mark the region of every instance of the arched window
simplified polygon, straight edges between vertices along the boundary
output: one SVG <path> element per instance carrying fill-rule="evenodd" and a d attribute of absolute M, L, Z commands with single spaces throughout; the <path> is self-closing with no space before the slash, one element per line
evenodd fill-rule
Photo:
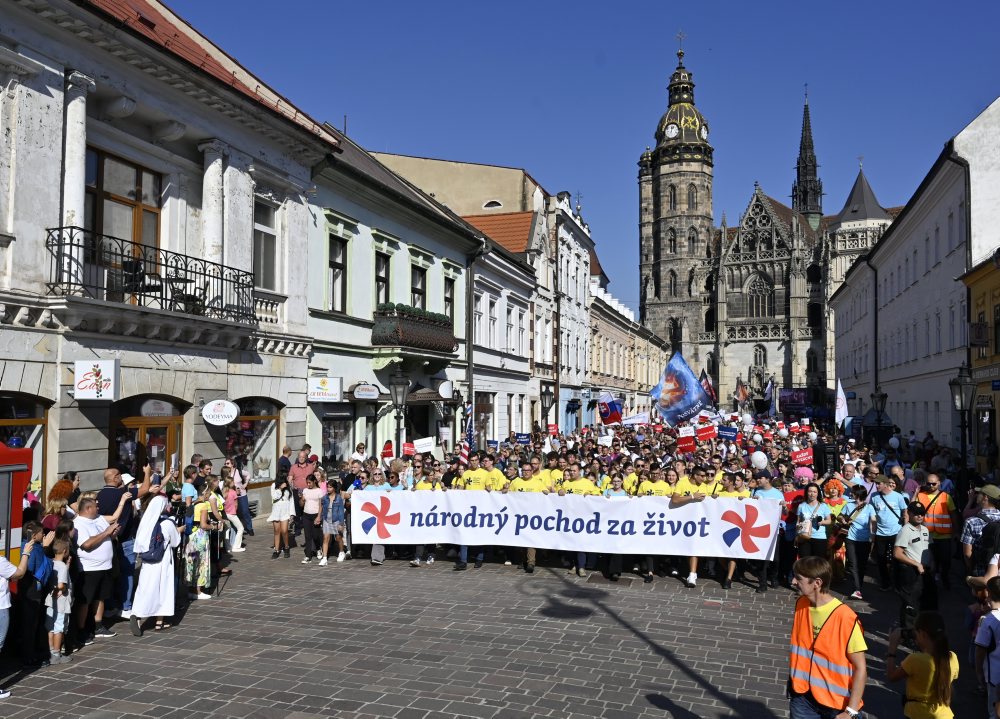
<path fill-rule="evenodd" d="M 689 297 L 695 296 L 695 272 L 693 268 L 689 271 L 687 292 Z"/>
<path fill-rule="evenodd" d="M 690 256 L 694 256 L 697 250 L 698 234 L 696 229 L 692 227 L 689 229 L 688 236 L 688 253 Z"/>
<path fill-rule="evenodd" d="M 819 303 L 808 303 L 807 312 L 807 323 L 809 327 L 816 328 L 822 327 L 823 323 L 823 306 Z"/>
<path fill-rule="evenodd" d="M 714 332 L 716 328 L 715 313 L 715 308 L 710 308 L 705 312 L 704 319 L 704 332 Z"/>
<path fill-rule="evenodd" d="M 821 280 L 821 270 L 819 266 L 815 264 L 811 264 L 807 269 L 807 283 L 819 283 Z"/>
<path fill-rule="evenodd" d="M 677 209 L 677 203 L 676 188 L 671 184 L 668 188 L 668 204 L 669 210 L 674 211 Z"/>
<path fill-rule="evenodd" d="M 669 327 L 669 338 L 674 350 L 679 349 L 682 341 L 682 334 L 680 321 L 675 318 L 670 320 Z"/>
<path fill-rule="evenodd" d="M 714 353 L 708 353 L 706 360 L 706 373 L 712 377 L 716 374 L 716 363 Z"/>
<path fill-rule="evenodd" d="M 704 288 L 705 292 L 711 295 L 715 290 L 715 286 L 716 282 L 715 278 L 713 274 L 709 274 L 706 278 Z"/>
<path fill-rule="evenodd" d="M 677 246 L 676 233 L 673 229 L 669 229 L 667 234 L 668 252 L 672 254 L 676 254 L 677 250 Z"/>
<path fill-rule="evenodd" d="M 652 257 L 653 263 L 659 263 L 661 259 L 661 241 L 660 237 L 657 233 L 653 238 Z"/>
<path fill-rule="evenodd" d="M 697 210 L 697 188 L 692 184 L 688 186 L 688 193 L 687 206 L 689 211 Z"/>
<path fill-rule="evenodd" d="M 747 289 L 747 316 L 753 318 L 772 317 L 774 313 L 774 293 L 773 288 L 761 275 L 754 275 Z"/>
<path fill-rule="evenodd" d="M 670 297 L 677 297 L 677 275 L 672 269 L 668 275 L 668 293 Z"/>
<path fill-rule="evenodd" d="M 656 299 L 660 299 L 661 293 L 661 281 L 660 270 L 659 266 L 655 266 L 653 270 L 653 294 Z"/>
<path fill-rule="evenodd" d="M 766 348 L 761 345 L 755 345 L 753 351 L 753 363 L 755 367 L 767 367 L 767 353 Z"/>
<path fill-rule="evenodd" d="M 808 349 L 806 355 L 806 369 L 807 373 L 814 373 L 818 371 L 818 364 L 816 352 L 812 349 Z"/>

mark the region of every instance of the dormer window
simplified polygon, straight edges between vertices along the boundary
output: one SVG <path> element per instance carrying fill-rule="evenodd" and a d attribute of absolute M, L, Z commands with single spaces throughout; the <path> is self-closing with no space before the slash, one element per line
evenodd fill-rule
<path fill-rule="evenodd" d="M 499 200 L 493 199 L 483 204 L 483 209 L 498 209 L 503 207 L 503 204 Z"/>

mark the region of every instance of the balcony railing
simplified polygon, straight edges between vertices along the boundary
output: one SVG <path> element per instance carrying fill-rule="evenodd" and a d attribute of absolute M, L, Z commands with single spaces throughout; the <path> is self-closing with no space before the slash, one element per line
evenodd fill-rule
<path fill-rule="evenodd" d="M 397 347 L 447 353 L 455 352 L 458 345 L 454 332 L 452 320 L 445 315 L 434 313 L 403 305 L 380 304 L 374 313 L 371 344 L 376 347 L 382 346 Z"/>
<path fill-rule="evenodd" d="M 253 326 L 258 322 L 254 305 L 254 285 L 252 273 L 205 260 L 114 237 L 98 234 L 76 226 L 48 229 L 46 243 L 51 259 L 49 294 L 77 296 L 222 320 Z"/>

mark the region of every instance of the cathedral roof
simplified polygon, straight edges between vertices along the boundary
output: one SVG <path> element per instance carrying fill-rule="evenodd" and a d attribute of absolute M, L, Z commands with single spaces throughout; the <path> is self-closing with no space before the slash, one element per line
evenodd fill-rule
<path fill-rule="evenodd" d="M 531 236 L 533 218 L 534 212 L 495 213 L 478 215 L 463 216 L 464 220 L 486 234 L 489 238 L 508 251 L 516 253 L 522 253 L 527 252 Z"/>
<path fill-rule="evenodd" d="M 858 175 L 841 212 L 832 221 L 837 224 L 845 222 L 873 219 L 880 219 L 891 220 L 892 216 L 879 203 L 863 171 L 859 170 Z"/>

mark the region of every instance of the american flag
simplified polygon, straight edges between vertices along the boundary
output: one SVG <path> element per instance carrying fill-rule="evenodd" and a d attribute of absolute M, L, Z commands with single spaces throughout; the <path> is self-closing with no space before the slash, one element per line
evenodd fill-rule
<path fill-rule="evenodd" d="M 469 460 L 468 460 L 470 451 L 475 451 L 476 447 L 476 441 L 473 420 L 473 407 L 471 403 L 466 407 L 466 425 L 465 440 L 461 443 L 460 454 L 460 464 L 464 466 L 468 466 Z"/>

